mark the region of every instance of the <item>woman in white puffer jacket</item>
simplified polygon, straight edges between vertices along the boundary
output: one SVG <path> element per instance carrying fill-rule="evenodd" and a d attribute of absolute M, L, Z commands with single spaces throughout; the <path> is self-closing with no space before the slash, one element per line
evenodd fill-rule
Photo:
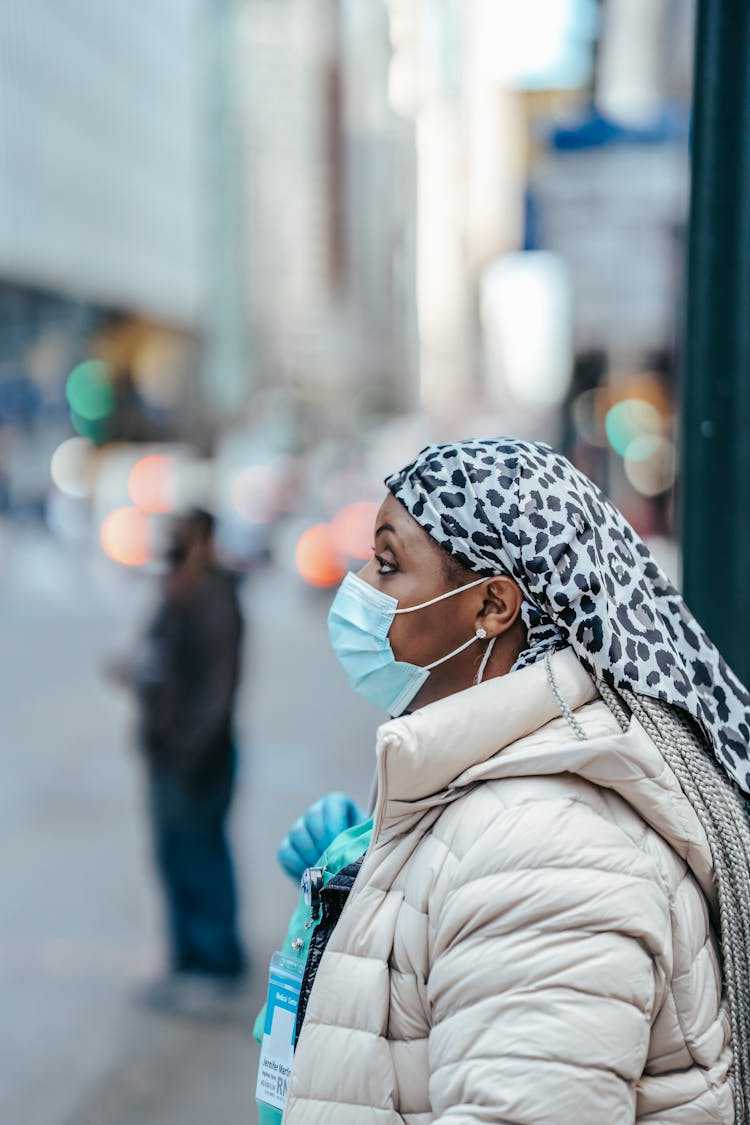
<path fill-rule="evenodd" d="M 397 717 L 378 731 L 378 791 L 372 837 L 343 911 L 304 987 L 285 1125 L 449 1125 L 574 1125 L 740 1123 L 748 1090 L 748 907 L 750 834 L 738 785 L 746 790 L 749 698 L 630 527 L 591 483 L 545 445 L 497 440 L 431 447 L 387 483 L 390 491 L 377 520 L 374 559 L 340 589 L 330 615 L 331 639 L 353 687 Z"/>

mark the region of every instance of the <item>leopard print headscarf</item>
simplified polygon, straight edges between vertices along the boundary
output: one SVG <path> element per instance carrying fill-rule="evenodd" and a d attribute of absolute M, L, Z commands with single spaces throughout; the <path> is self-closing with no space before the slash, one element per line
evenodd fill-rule
<path fill-rule="evenodd" d="M 507 439 L 482 440 L 427 446 L 412 463 L 386 480 L 387 487 L 432 538 L 471 571 L 488 577 L 503 573 L 515 578 L 526 600 L 522 612 L 527 629 L 527 646 L 513 667 L 521 668 L 540 659 L 548 650 L 570 645 L 589 672 L 615 688 L 623 687 L 683 708 L 702 726 L 724 768 L 745 791 L 750 793 L 750 694 L 735 676 L 637 534 L 603 493 L 568 461 L 545 444 Z"/>

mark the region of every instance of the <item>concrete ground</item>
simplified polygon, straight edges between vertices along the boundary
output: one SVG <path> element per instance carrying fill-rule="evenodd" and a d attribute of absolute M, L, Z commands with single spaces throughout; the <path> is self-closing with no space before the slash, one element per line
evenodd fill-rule
<path fill-rule="evenodd" d="M 257 576 L 244 590 L 249 637 L 239 723 L 243 761 L 233 825 L 246 935 L 254 967 L 244 1011 L 222 1023 L 154 1015 L 137 1003 L 138 988 L 159 972 L 161 963 L 160 904 L 151 872 L 148 836 L 142 813 L 139 766 L 130 741 L 130 703 L 102 678 L 102 663 L 134 637 L 148 605 L 149 582 L 60 548 L 38 533 L 6 530 L 0 538 L 0 709 L 2 736 L 0 809 L 0 1121 L 5 1125 L 235 1125 L 256 1120 L 254 1093 L 257 1052 L 250 1033 L 253 1016 L 264 998 L 268 958 L 282 937 L 296 891 L 275 866 L 274 850 L 287 825 L 321 792 L 340 787 L 365 802 L 373 768 L 373 732 L 381 715 L 349 692 L 328 647 L 324 624 L 329 598 L 306 591 L 289 572 L 280 569 Z"/>

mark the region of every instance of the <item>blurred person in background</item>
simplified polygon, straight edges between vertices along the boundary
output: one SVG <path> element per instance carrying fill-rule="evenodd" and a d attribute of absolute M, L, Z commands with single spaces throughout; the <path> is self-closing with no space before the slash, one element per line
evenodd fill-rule
<path fill-rule="evenodd" d="M 246 960 L 238 932 L 237 891 L 226 829 L 237 767 L 232 715 L 238 683 L 243 622 L 233 575 L 218 566 L 214 548 L 214 519 L 208 512 L 196 508 L 174 519 L 166 552 L 167 569 L 158 606 L 144 636 L 141 657 L 120 667 L 120 679 L 133 689 L 138 703 L 140 742 L 147 769 L 148 809 L 152 826 L 156 867 L 164 893 L 169 945 L 169 974 L 150 988 L 146 997 L 153 1005 L 189 1011 L 226 995 L 242 980 Z"/>
<path fill-rule="evenodd" d="M 311 863 L 282 953 L 291 979 L 295 957 L 300 998 L 294 1018 L 284 1125 L 432 1122 L 602 1125 L 606 1122 L 742 1122 L 750 1096 L 749 900 L 750 838 L 744 795 L 749 789 L 750 698 L 632 528 L 599 489 L 560 455 L 540 443 L 498 439 L 429 447 L 386 482 L 389 492 L 377 516 L 372 560 L 342 583 L 329 615 L 330 639 L 353 688 L 395 718 L 377 732 L 378 792 L 372 816 L 352 826 L 355 811 L 340 793 L 321 800 L 295 825 L 278 856 L 289 874 Z M 279 1044 L 270 987 L 258 1087 L 264 1121 L 272 1121 L 273 1088 L 262 1082 L 264 1061 Z"/>

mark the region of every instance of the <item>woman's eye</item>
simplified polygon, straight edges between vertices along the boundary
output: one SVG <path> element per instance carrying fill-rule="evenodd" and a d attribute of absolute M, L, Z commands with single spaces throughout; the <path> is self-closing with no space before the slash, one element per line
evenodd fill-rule
<path fill-rule="evenodd" d="M 394 564 L 390 563 L 381 556 L 375 554 L 374 556 L 379 568 L 379 574 L 383 576 L 395 573 L 398 569 Z"/>

